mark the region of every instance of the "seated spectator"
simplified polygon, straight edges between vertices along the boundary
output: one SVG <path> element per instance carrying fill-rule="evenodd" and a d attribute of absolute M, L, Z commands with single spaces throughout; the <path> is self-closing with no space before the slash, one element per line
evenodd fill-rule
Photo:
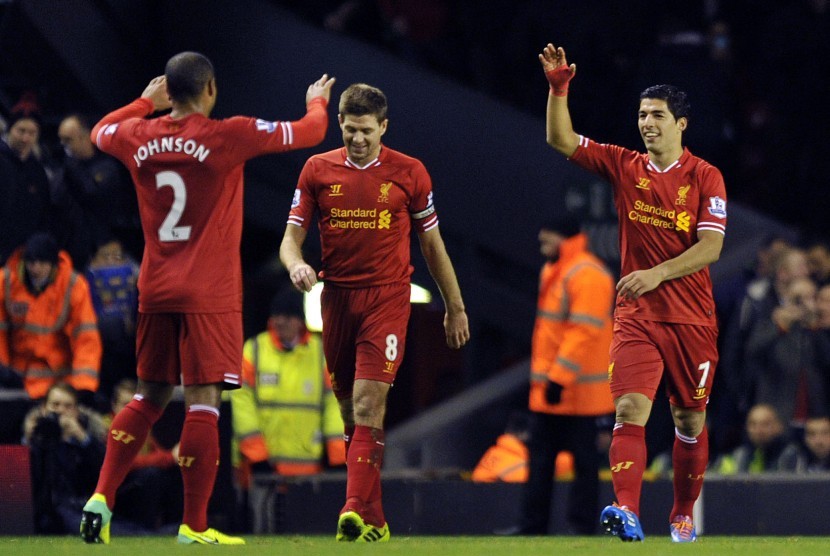
<path fill-rule="evenodd" d="M 750 409 L 746 423 L 746 441 L 731 453 L 721 456 L 712 467 L 713 472 L 728 475 L 738 473 L 760 473 L 780 471 L 796 471 L 800 465 L 800 452 L 796 444 L 789 440 L 786 426 L 773 406 L 766 404 L 757 404 Z"/>
<path fill-rule="evenodd" d="M 497 438 L 496 443 L 485 452 L 474 469 L 471 477 L 474 482 L 526 482 L 528 477 L 528 449 L 526 444 L 529 437 L 528 422 L 528 415 L 523 412 L 512 412 L 508 420 L 504 433 Z"/>
<path fill-rule="evenodd" d="M 78 534 L 77 523 L 83 506 L 95 487 L 99 470 L 104 458 L 106 427 L 101 416 L 79 404 L 76 390 L 67 383 L 55 383 L 49 389 L 44 400 L 27 414 L 23 426 L 23 443 L 30 447 L 34 501 L 35 529 L 38 534 Z"/>
<path fill-rule="evenodd" d="M 118 490 L 114 512 L 115 517 L 112 523 L 113 531 L 119 535 L 171 532 L 177 530 L 183 506 L 181 480 L 181 475 L 178 466 L 178 443 L 171 447 L 162 446 L 151 432 L 140 452 L 133 461 L 131 470 Z M 124 408 L 135 395 L 137 383 L 132 379 L 122 379 L 113 389 L 111 404 L 111 412 L 105 419 L 108 426 L 111 422 L 114 416 Z"/>
<path fill-rule="evenodd" d="M 98 150 L 90 137 L 90 125 L 86 117 L 80 114 L 70 114 L 62 120 L 58 129 L 58 135 L 65 152 L 65 158 L 55 185 L 55 202 L 60 208 L 61 228 L 64 232 L 60 242 L 70 254 L 77 269 L 86 268 L 98 247 L 110 238 L 117 238 L 133 255 L 140 256 L 143 246 L 135 191 L 125 167 L 114 158 Z"/>
<path fill-rule="evenodd" d="M 89 286 L 103 346 L 100 377 L 100 384 L 97 396 L 99 403 L 104 399 L 108 405 L 112 396 L 114 385 L 123 379 L 136 379 L 136 363 L 135 348 L 136 334 L 135 325 L 137 316 L 138 296 L 137 285 L 139 266 L 125 251 L 120 241 L 112 238 L 103 241 L 99 246 L 85 273 Z"/>
<path fill-rule="evenodd" d="M 528 478 L 528 470 L 529 452 L 526 444 L 529 438 L 529 425 L 527 413 L 517 411 L 510 414 L 504 433 L 497 438 L 496 443 L 487 450 L 477 464 L 472 473 L 471 480 L 475 482 L 526 482 Z M 572 480 L 574 476 L 574 468 L 573 455 L 570 451 L 563 450 L 558 453 L 555 462 L 555 470 L 554 475 L 557 480 Z"/>
<path fill-rule="evenodd" d="M 306 330 L 302 294 L 291 288 L 278 293 L 272 301 L 267 330 L 245 341 L 243 353 L 242 387 L 230 393 L 234 434 L 238 447 L 240 485 L 247 487 L 249 471 L 294 475 L 320 473 L 324 467 L 323 454 L 327 453 L 329 467 L 345 464 L 344 426 L 325 365 L 320 337 Z"/>
<path fill-rule="evenodd" d="M 0 264 L 5 263 L 12 251 L 22 244 L 34 233 L 50 231 L 53 219 L 53 212 L 50 193 L 50 185 L 45 166 L 37 156 L 39 138 L 41 127 L 41 117 L 36 105 L 29 103 L 18 103 L 8 118 L 8 133 L 5 139 L 0 141 Z"/>
<path fill-rule="evenodd" d="M 2 271 L 0 281 L 0 364 L 11 368 L 19 377 L 31 399 L 42 399 L 53 384 L 65 382 L 82 392 L 84 398 L 92 396 L 99 386 L 99 371 L 102 349 L 95 313 L 86 279 L 73 271 L 70 258 L 66 252 L 59 251 L 55 241 L 49 234 L 35 234 L 13 254 Z"/>
<path fill-rule="evenodd" d="M 808 247 L 807 252 L 808 263 L 811 275 L 818 285 L 822 286 L 830 284 L 830 245 L 826 242 L 818 241 L 813 243 Z"/>
<path fill-rule="evenodd" d="M 809 473 L 816 472 L 830 472 L 830 417 L 824 416 L 807 419 L 805 424 L 804 431 L 805 460 L 804 465 L 804 470 Z"/>

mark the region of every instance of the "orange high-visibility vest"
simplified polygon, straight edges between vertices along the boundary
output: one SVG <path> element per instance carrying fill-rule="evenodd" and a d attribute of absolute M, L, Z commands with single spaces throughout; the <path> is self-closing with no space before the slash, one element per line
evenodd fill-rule
<path fill-rule="evenodd" d="M 614 407 L 608 380 L 609 352 L 612 334 L 612 313 L 615 296 L 615 285 L 611 274 L 602 261 L 588 251 L 588 238 L 582 233 L 562 241 L 558 261 L 545 264 L 540 274 L 540 286 L 537 307 L 537 313 L 532 340 L 529 409 L 543 413 L 581 416 L 598 415 L 614 412 Z M 544 397 L 548 378 L 564 386 L 560 403 L 550 405 Z"/>
<path fill-rule="evenodd" d="M 24 276 L 23 248 L 19 248 L 11 257 L 2 271 L 2 282 L 0 286 L 0 363 L 10 366 L 22 376 L 25 388 L 32 400 L 44 397 L 52 383 L 65 382 L 80 390 L 96 391 L 98 387 L 102 345 L 88 284 L 85 278 L 73 270 L 69 255 L 61 250 L 52 281 L 39 295 L 32 294 L 26 286 Z"/>

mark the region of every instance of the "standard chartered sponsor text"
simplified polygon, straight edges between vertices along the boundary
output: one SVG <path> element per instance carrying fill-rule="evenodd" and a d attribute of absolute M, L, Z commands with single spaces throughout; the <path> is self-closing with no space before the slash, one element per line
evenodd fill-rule
<path fill-rule="evenodd" d="M 675 229 L 675 209 L 666 209 L 645 203 L 638 199 L 634 204 L 634 209 L 628 212 L 628 219 L 639 222 L 648 225 L 670 229 Z"/>
<path fill-rule="evenodd" d="M 377 229 L 377 209 L 361 209 L 363 208 L 349 209 L 331 208 L 330 213 L 329 226 L 334 228 L 347 229 Z"/>

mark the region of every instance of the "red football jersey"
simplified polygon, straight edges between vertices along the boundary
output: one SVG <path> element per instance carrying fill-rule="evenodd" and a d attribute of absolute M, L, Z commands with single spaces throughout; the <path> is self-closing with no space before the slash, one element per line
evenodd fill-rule
<path fill-rule="evenodd" d="M 579 146 L 571 158 L 576 164 L 601 176 L 612 184 L 619 222 L 622 277 L 636 270 L 648 269 L 679 255 L 696 243 L 698 231 L 709 230 L 724 234 L 727 221 L 725 185 L 720 170 L 685 150 L 679 160 L 662 171 L 650 163 L 648 155 L 613 145 L 600 144 L 581 136 Z M 664 282 L 657 288 L 633 301 L 617 298 L 616 316 L 656 321 L 705 325 L 715 325 L 716 319 L 709 268 L 705 268 L 692 274 Z"/>
<path fill-rule="evenodd" d="M 407 281 L 413 270 L 410 264 L 410 234 L 412 221 L 420 234 L 439 225 L 433 204 L 431 178 L 420 161 L 384 146 L 377 159 L 360 169 L 348 160 L 346 148 L 341 148 L 311 157 L 302 169 L 287 223 L 308 229 L 315 211 L 319 210 L 318 224 L 321 238 L 322 260 L 320 278 L 345 287 L 363 287 Z"/>
<path fill-rule="evenodd" d="M 203 313 L 242 311 L 242 286 L 240 247 L 243 219 L 243 166 L 245 161 L 261 154 L 286 151 L 318 144 L 324 138 L 327 119 L 324 99 L 312 100 L 305 118 L 296 122 L 275 122 L 243 117 L 215 120 L 196 113 L 177 120 L 165 115 L 155 119 L 144 119 L 152 110 L 151 101 L 141 99 L 107 116 L 96 126 L 98 148 L 118 158 L 129 170 L 136 188 L 145 246 L 138 283 L 139 309 L 143 312 L 180 312 Z"/>

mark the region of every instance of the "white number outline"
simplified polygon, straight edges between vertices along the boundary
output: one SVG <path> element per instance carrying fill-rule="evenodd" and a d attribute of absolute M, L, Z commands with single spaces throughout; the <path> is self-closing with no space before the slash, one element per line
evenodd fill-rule
<path fill-rule="evenodd" d="M 156 185 L 157 189 L 168 186 L 173 189 L 174 198 L 171 208 L 158 230 L 159 240 L 163 242 L 169 242 L 186 241 L 190 239 L 191 226 L 177 226 L 186 206 L 187 196 L 186 186 L 183 179 L 177 172 L 171 171 L 164 171 L 156 174 Z"/>
<path fill-rule="evenodd" d="M 386 345 L 385 354 L 386 358 L 390 361 L 394 361 L 397 357 L 398 353 L 398 337 L 394 334 L 388 334 L 386 337 Z"/>
<path fill-rule="evenodd" d="M 702 377 L 698 385 L 698 388 L 705 388 L 709 373 L 710 372 L 711 362 L 707 360 L 699 365 L 698 368 L 699 371 L 703 371 Z"/>

